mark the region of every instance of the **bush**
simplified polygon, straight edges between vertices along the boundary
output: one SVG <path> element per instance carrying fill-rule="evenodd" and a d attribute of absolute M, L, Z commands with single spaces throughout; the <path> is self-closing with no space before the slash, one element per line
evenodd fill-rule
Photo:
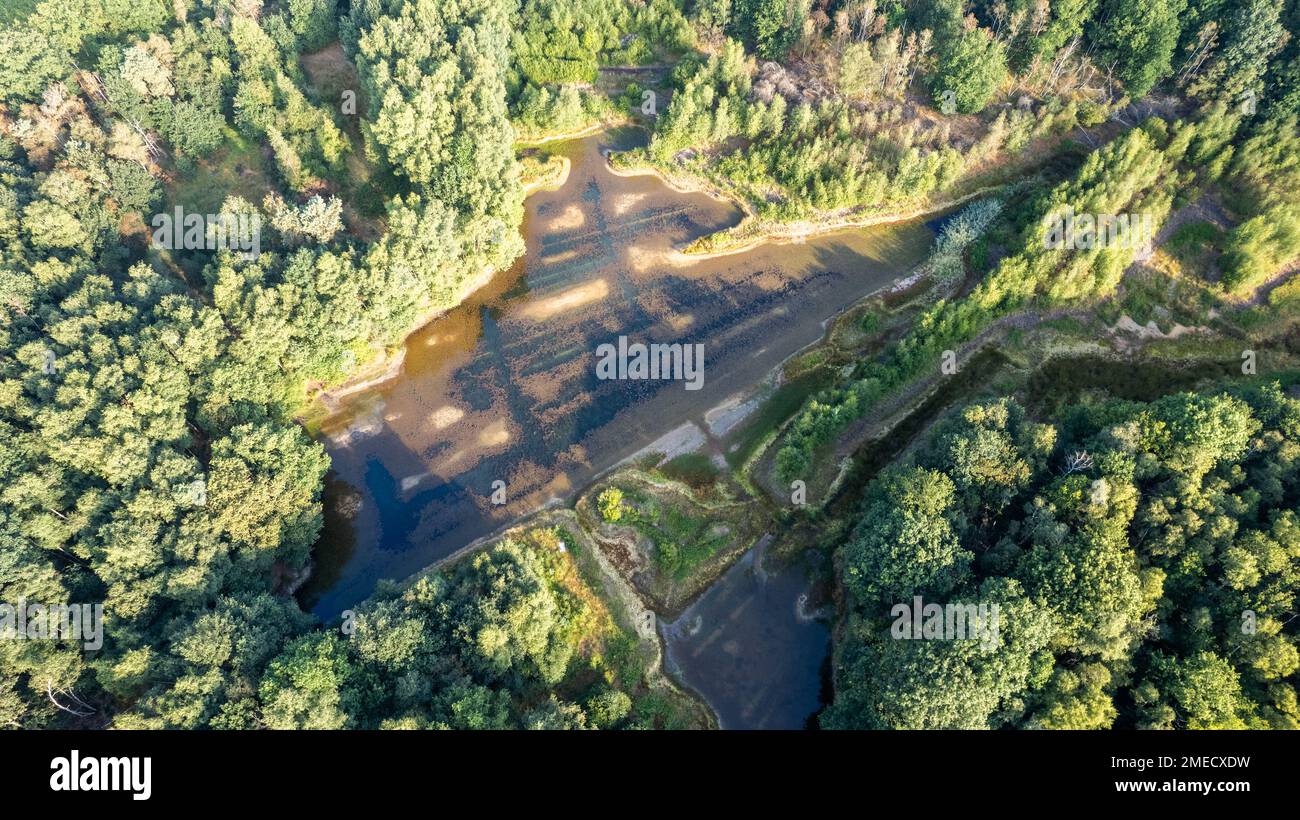
<path fill-rule="evenodd" d="M 598 509 L 603 520 L 608 523 L 616 523 L 621 520 L 624 512 L 624 496 L 622 490 L 616 487 L 609 487 L 600 493 L 597 500 Z"/>

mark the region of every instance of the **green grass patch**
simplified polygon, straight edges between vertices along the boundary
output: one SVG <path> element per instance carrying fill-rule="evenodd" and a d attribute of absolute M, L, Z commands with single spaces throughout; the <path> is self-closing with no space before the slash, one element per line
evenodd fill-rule
<path fill-rule="evenodd" d="M 635 528 L 655 545 L 653 559 L 658 572 L 677 581 L 686 580 L 701 564 L 727 545 L 734 537 L 729 528 L 715 532 L 716 521 L 713 517 L 691 515 L 681 505 L 637 489 L 625 489 L 625 509 L 622 520 Z"/>
<path fill-rule="evenodd" d="M 713 462 L 710 456 L 704 453 L 687 453 L 674 458 L 659 468 L 659 472 L 671 479 L 678 480 L 696 489 L 702 489 L 713 485 L 721 473 Z"/>
<path fill-rule="evenodd" d="M 1165 243 L 1166 250 L 1180 258 L 1197 254 L 1209 248 L 1218 247 L 1224 236 L 1223 230 L 1213 223 L 1201 220 L 1182 224 Z"/>
<path fill-rule="evenodd" d="M 1038 418 L 1054 418 L 1092 392 L 1126 400 L 1149 402 L 1167 394 L 1194 389 L 1199 386 L 1240 376 L 1240 360 L 1230 356 L 1216 359 L 1162 361 L 1158 359 L 1124 360 L 1096 356 L 1054 358 L 1038 369 L 1030 376 L 1025 389 L 1028 407 Z"/>
<path fill-rule="evenodd" d="M 1162 332 L 1169 332 L 1175 323 L 1191 326 L 1205 324 L 1209 319 L 1209 311 L 1217 302 L 1216 296 L 1197 279 L 1147 268 L 1130 275 L 1125 281 L 1122 299 L 1099 308 L 1097 314 L 1113 325 L 1124 313 L 1143 326 L 1153 320 Z"/>
<path fill-rule="evenodd" d="M 880 331 L 883 323 L 881 314 L 876 310 L 866 310 L 858 320 L 858 326 L 861 331 L 867 334 L 874 334 Z"/>
<path fill-rule="evenodd" d="M 226 128 L 224 142 L 208 156 L 189 163 L 192 167 L 179 168 L 174 181 L 167 189 L 167 207 L 181 206 L 188 212 L 217 214 L 227 196 L 238 195 L 259 207 L 264 197 L 274 189 L 265 169 L 261 145 L 247 138 L 231 128 Z"/>
<path fill-rule="evenodd" d="M 1188 222 L 1179 227 L 1161 248 L 1173 261 L 1182 273 L 1207 282 L 1217 280 L 1219 276 L 1218 261 L 1225 236 L 1225 232 L 1215 224 L 1205 221 Z"/>

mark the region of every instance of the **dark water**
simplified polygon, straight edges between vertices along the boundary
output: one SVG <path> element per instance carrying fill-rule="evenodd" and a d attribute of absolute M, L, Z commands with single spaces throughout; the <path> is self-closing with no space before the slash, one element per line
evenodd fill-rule
<path fill-rule="evenodd" d="M 320 430 L 334 467 L 326 495 L 326 527 L 315 553 L 316 572 L 300 596 L 320 617 L 329 618 L 371 594 L 378 579 L 401 579 L 551 501 L 567 499 L 598 474 L 688 421 L 702 423 L 705 412 L 759 382 L 788 355 L 821 337 L 824 319 L 864 295 L 886 286 L 923 257 L 934 235 L 920 223 L 826 235 L 801 244 L 770 244 L 748 252 L 706 260 L 687 260 L 673 252 L 693 239 L 736 223 L 741 215 L 733 206 L 700 194 L 679 194 L 650 176 L 620 177 L 609 171 L 603 152 L 645 139 L 630 129 L 561 144 L 552 150 L 570 157 L 572 171 L 564 187 L 528 197 L 524 225 L 526 256 L 457 308 L 410 336 L 401 376 L 354 398 Z M 595 348 L 623 334 L 631 341 L 704 344 L 704 388 L 688 392 L 680 381 L 599 381 L 595 375 Z M 497 482 L 503 482 L 505 504 L 493 503 Z"/>
<path fill-rule="evenodd" d="M 668 668 L 702 696 L 716 712 L 722 729 L 802 729 L 821 705 L 821 669 L 830 647 L 829 628 L 811 609 L 811 585 L 802 566 L 796 562 L 765 572 L 761 544 L 747 553 L 673 622 L 661 626 L 666 646 Z"/>

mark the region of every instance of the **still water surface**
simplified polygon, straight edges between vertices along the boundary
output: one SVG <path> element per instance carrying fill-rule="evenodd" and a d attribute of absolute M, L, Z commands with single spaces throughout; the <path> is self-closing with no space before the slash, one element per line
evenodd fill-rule
<path fill-rule="evenodd" d="M 710 703 L 722 729 L 802 729 L 821 706 L 823 664 L 831 646 L 825 614 L 813 609 L 813 591 L 801 562 L 767 567 L 762 541 L 735 564 L 675 620 L 661 625 L 668 669 Z"/>

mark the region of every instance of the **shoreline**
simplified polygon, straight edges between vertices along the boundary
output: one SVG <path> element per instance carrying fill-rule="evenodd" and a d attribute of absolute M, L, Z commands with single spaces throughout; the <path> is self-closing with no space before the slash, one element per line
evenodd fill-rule
<path fill-rule="evenodd" d="M 672 250 L 668 256 L 680 265 L 745 253 L 767 244 L 797 244 L 821 235 L 911 221 L 958 207 L 975 198 L 1000 190 L 1004 184 L 982 187 L 950 200 L 919 207 L 909 212 L 896 212 L 821 222 L 802 222 L 771 226 L 737 244 L 709 251 Z M 474 278 L 454 305 L 429 312 L 416 321 L 397 346 L 397 352 L 385 355 L 374 364 L 337 386 L 324 389 L 312 396 L 295 416 L 300 419 L 309 419 L 318 424 L 327 421 L 342 410 L 337 403 L 346 397 L 375 388 L 399 376 L 404 362 L 409 337 L 446 314 L 489 283 L 502 269 L 487 269 Z M 738 231 L 756 217 L 748 203 L 692 174 L 683 180 L 650 163 L 632 168 L 617 168 L 611 161 L 611 152 L 605 151 L 606 167 L 611 174 L 622 177 L 652 176 L 674 191 L 685 194 L 704 194 L 737 207 L 742 213 L 741 222 L 712 236 Z M 548 143 L 582 139 L 628 123 L 602 120 L 579 130 L 516 142 L 516 147 L 534 147 Z M 524 198 L 537 193 L 557 190 L 567 183 L 573 165 L 568 157 L 559 156 L 563 168 L 556 179 L 522 184 Z M 838 316 L 876 293 L 855 301 L 827 319 L 826 324 Z M 323 407 L 325 412 L 317 418 L 312 414 L 315 407 Z M 775 371 L 785 367 L 783 362 Z"/>
<path fill-rule="evenodd" d="M 576 504 L 584 495 L 618 471 L 635 467 L 636 463 L 655 442 L 650 442 L 646 446 L 594 473 L 588 482 L 573 488 L 566 497 L 554 497 L 423 567 L 398 580 L 398 584 L 405 585 L 426 574 L 456 562 L 499 541 L 514 530 L 537 525 L 538 521 L 566 511 L 577 513 Z M 822 321 L 823 332 L 819 337 L 789 354 L 746 389 L 733 394 L 705 412 L 704 416 L 747 402 L 762 395 L 766 389 L 782 384 L 786 367 L 799 358 L 830 344 L 834 327 L 845 315 L 873 299 L 879 298 L 902 281 L 905 277 L 882 286 L 841 307 Z M 770 442 L 760 447 L 735 471 L 747 478 L 751 468 Z M 687 607 L 710 587 L 731 564 L 727 564 L 707 583 L 687 599 L 682 609 Z M 735 427 L 741 426 L 763 406 L 761 401 L 752 406 L 736 420 Z M 928 257 L 909 271 L 908 276 L 923 273 Z M 773 429 L 770 439 L 789 423 L 787 419 Z M 765 501 L 765 494 L 761 490 L 753 493 L 756 501 Z M 706 440 L 711 436 L 706 424 L 704 432 Z M 649 601 L 642 600 L 643 604 L 652 611 Z M 699 446 L 688 452 L 699 452 Z M 671 435 L 671 430 L 659 438 Z"/>
<path fill-rule="evenodd" d="M 675 249 L 670 255 L 685 264 L 744 253 L 767 244 L 798 244 L 812 238 L 833 233 L 911 221 L 953 209 L 975 199 L 1004 189 L 1005 183 L 981 187 L 952 199 L 920 206 L 910 211 L 898 211 L 854 217 L 842 217 L 824 221 L 806 220 L 789 223 L 778 223 L 760 228 L 760 232 L 751 237 L 737 237 L 721 248 L 706 250 Z M 630 168 L 618 168 L 612 163 L 610 151 L 605 153 L 608 169 L 614 175 L 623 177 L 652 176 L 673 190 L 685 194 L 703 194 L 736 206 L 743 214 L 741 221 L 735 226 L 695 240 L 694 244 L 702 240 L 736 233 L 758 218 L 746 201 L 696 175 L 687 175 L 687 180 L 669 174 L 655 164 L 643 164 Z"/>
<path fill-rule="evenodd" d="M 498 273 L 509 270 L 508 266 L 504 268 L 486 269 L 471 280 L 454 305 L 427 312 L 416 320 L 396 347 L 397 353 L 388 353 L 337 386 L 325 388 L 310 396 L 294 417 L 301 422 L 309 419 L 315 424 L 321 424 L 331 419 L 344 408 L 337 405 L 341 399 L 379 386 L 399 376 L 405 360 L 406 346 L 410 337 L 463 303 L 476 292 L 489 284 Z M 516 149 L 534 147 L 550 142 L 568 141 L 594 135 L 619 124 L 600 121 L 578 131 L 546 136 L 536 140 L 522 140 L 515 143 Z M 572 163 L 567 156 L 558 156 L 562 168 L 556 179 L 542 180 L 520 184 L 524 197 L 561 188 L 566 184 L 571 173 Z M 324 413 L 317 417 L 313 411 L 320 407 L 324 408 Z"/>
<path fill-rule="evenodd" d="M 655 673 L 678 691 L 688 694 L 717 718 L 707 700 L 666 667 L 667 649 L 662 632 L 655 626 L 670 622 L 714 588 L 718 582 L 758 541 L 750 541 L 704 574 L 684 598 L 660 612 L 661 604 L 642 592 L 614 565 L 586 526 L 578 502 L 612 474 L 633 464 L 639 454 L 633 453 L 600 470 L 563 497 L 552 498 L 398 580 L 399 586 L 406 586 L 421 577 L 433 574 L 494 546 L 514 532 L 562 521 L 570 522 L 576 529 L 573 535 L 590 543 L 607 581 L 601 594 L 611 594 L 635 615 L 634 622 L 638 632 L 642 632 L 642 618 L 650 615 L 643 641 L 653 635 L 658 649 Z M 706 439 L 713 438 L 708 418 L 720 412 L 733 411 L 740 405 L 751 405 L 731 422 L 734 427 L 744 426 L 763 405 L 762 396 L 784 380 L 785 371 L 792 361 L 830 342 L 832 329 L 844 314 L 890 290 L 924 269 L 928 255 L 890 281 L 840 306 L 821 319 L 821 333 L 777 362 L 756 381 L 704 412 Z M 618 176 L 654 175 L 667 187 L 680 193 L 702 192 L 669 179 L 653 168 L 622 171 L 611 166 L 605 153 L 606 169 Z M 351 386 L 347 395 L 378 385 L 401 373 L 401 366 L 391 365 L 388 375 Z M 749 480 L 739 480 L 744 493 L 766 507 L 767 495 Z M 912 219 L 916 216 L 876 215 L 867 227 Z M 747 477 L 757 457 L 767 449 L 763 445 L 737 470 Z M 467 295 L 490 280 L 498 271 L 485 271 Z M 567 181 L 573 164 L 566 161 L 559 184 L 545 187 L 560 187 Z M 822 231 L 806 232 L 810 235 L 856 226 L 827 224 Z M 733 202 L 729 197 L 705 190 L 720 201 Z M 691 260 L 706 258 L 706 254 L 680 254 Z M 724 255 L 749 249 L 738 248 L 707 255 Z M 751 241 L 750 246 L 766 243 L 761 236 Z M 974 191 L 961 201 L 980 195 L 981 191 Z M 773 237 L 772 242 L 792 241 L 788 238 Z M 938 210 L 952 206 L 946 203 L 931 207 Z M 790 421 L 786 418 L 776 427 L 777 431 Z M 542 189 L 537 185 L 528 194 Z"/>
<path fill-rule="evenodd" d="M 337 403 L 342 399 L 379 386 L 399 376 L 405 361 L 407 346 L 410 337 L 465 302 L 474 293 L 491 283 L 497 274 L 510 269 L 486 268 L 469 281 L 455 304 L 447 307 L 432 309 L 423 314 L 403 336 L 401 342 L 393 347 L 396 352 L 386 353 L 372 364 L 357 372 L 347 380 L 333 387 L 323 389 L 309 397 L 293 417 L 305 426 L 309 422 L 318 426 L 334 417 L 344 409 Z M 319 416 L 313 412 L 318 408 L 323 408 L 325 412 Z"/>
<path fill-rule="evenodd" d="M 536 193 L 558 190 L 567 183 L 571 171 L 572 163 L 568 156 L 555 156 L 560 163 L 561 168 L 555 179 L 541 179 L 521 184 L 525 199 Z"/>
<path fill-rule="evenodd" d="M 525 148 L 533 148 L 553 142 L 561 142 L 584 138 L 612 128 L 621 127 L 632 123 L 631 119 L 627 117 L 602 117 L 594 122 L 577 130 L 548 134 L 544 136 L 517 138 L 513 144 L 516 149 Z"/>

